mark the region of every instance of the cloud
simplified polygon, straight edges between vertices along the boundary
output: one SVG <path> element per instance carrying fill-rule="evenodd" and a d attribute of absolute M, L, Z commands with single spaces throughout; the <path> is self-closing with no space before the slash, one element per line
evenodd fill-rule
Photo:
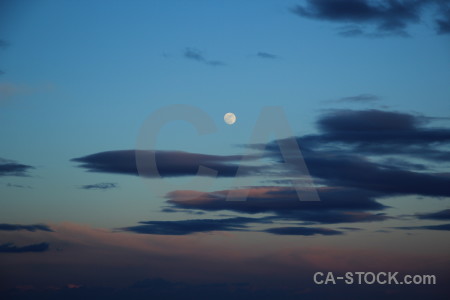
<path fill-rule="evenodd" d="M 424 254 L 423 248 L 410 247 L 418 242 L 413 239 L 404 240 L 407 251 L 399 253 L 391 251 L 392 245 L 382 248 L 369 246 L 355 248 L 351 237 L 340 234 L 341 242 L 338 246 L 313 242 L 300 236 L 283 236 L 283 243 L 277 243 L 278 238 L 260 233 L 236 231 L 230 234 L 211 235 L 190 235 L 174 236 L 135 234 L 131 232 L 114 231 L 77 224 L 63 223 L 53 225 L 54 233 L 41 232 L 35 233 L 24 232 L 30 239 L 45 238 L 57 252 L 10 254 L 7 259 L 0 259 L 0 269 L 3 277 L 9 279 L 0 281 L 0 297 L 6 296 L 36 299 L 46 298 L 65 299 L 77 298 L 88 299 L 147 299 L 152 296 L 156 299 L 179 299 L 180 295 L 187 299 L 298 299 L 299 295 L 307 299 L 328 299 L 337 293 L 334 288 L 328 295 L 319 294 L 325 289 L 314 284 L 311 279 L 316 270 L 325 270 L 340 273 L 368 270 L 373 272 L 394 271 L 405 274 L 436 274 L 443 284 L 430 287 L 418 286 L 414 293 L 420 293 L 420 298 L 440 295 L 444 300 L 448 289 L 445 283 L 449 277 L 448 265 L 449 261 L 448 253 L 441 251 Z M 373 299 L 397 299 L 413 287 L 404 285 L 390 288 L 401 289 L 387 295 L 385 287 L 380 287 L 379 292 L 371 291 Z M 360 299 L 367 295 L 367 289 L 356 290 L 357 294 L 349 298 Z M 67 284 L 75 284 L 82 287 L 70 290 Z M 24 291 L 20 286 L 25 284 L 33 287 Z M 348 287 L 342 286 L 343 291 L 348 293 Z M 288 291 L 290 296 L 286 298 L 284 292 Z"/>
<path fill-rule="evenodd" d="M 7 224 L 3 223 L 1 224 L 0 225 L 0 231 L 14 231 L 23 230 L 33 232 L 40 230 L 41 231 L 53 232 L 53 230 L 46 225 L 42 224 L 27 225 L 13 224 Z"/>
<path fill-rule="evenodd" d="M 228 195 L 232 190 L 213 191 L 209 193 L 205 192 L 180 190 L 171 192 L 166 195 L 167 201 L 173 207 L 177 209 L 212 211 L 219 211 L 226 210 L 241 213 L 251 214 L 266 213 L 272 215 L 267 217 L 239 219 L 245 223 L 254 223 L 265 224 L 283 221 L 297 222 L 297 225 L 306 224 L 326 224 L 372 222 L 383 221 L 392 218 L 382 213 L 371 213 L 366 210 L 380 210 L 386 207 L 373 199 L 379 194 L 357 190 L 334 188 L 318 188 L 320 202 L 299 201 L 296 190 L 291 187 L 267 186 L 250 188 L 245 191 L 249 194 L 246 201 L 235 201 Z"/>
<path fill-rule="evenodd" d="M 224 156 L 216 155 L 210 155 L 177 151 L 152 151 L 138 150 L 150 154 L 154 152 L 159 173 L 163 177 L 190 176 L 197 175 L 199 165 L 216 170 L 218 177 L 234 177 L 239 167 L 238 163 L 243 156 L 235 155 Z M 96 172 L 135 175 L 139 175 L 136 165 L 135 150 L 117 150 L 97 153 L 82 157 L 72 159 L 72 161 L 82 163 L 78 166 L 92 172 Z M 248 170 L 253 170 L 250 166 Z M 255 172 L 258 170 L 253 168 Z"/>
<path fill-rule="evenodd" d="M 379 101 L 380 98 L 378 96 L 371 94 L 358 94 L 360 95 L 344 97 L 334 101 L 337 102 L 344 102 L 359 103 L 363 103 L 370 102 Z"/>
<path fill-rule="evenodd" d="M 93 184 L 85 185 L 81 186 L 81 189 L 92 190 L 104 190 L 116 188 L 119 186 L 115 183 L 96 183 L 98 184 Z"/>
<path fill-rule="evenodd" d="M 304 158 L 311 174 L 324 180 L 329 186 L 340 186 L 370 191 L 379 192 L 385 195 L 409 195 L 414 194 L 428 196 L 437 196 L 450 197 L 450 191 L 447 186 L 450 186 L 450 177 L 438 173 L 418 172 L 398 169 L 394 166 L 388 166 L 378 163 L 372 162 L 360 156 L 354 155 L 348 155 L 330 154 L 326 156 L 319 153 L 311 153 Z"/>
<path fill-rule="evenodd" d="M 188 59 L 195 60 L 200 62 L 204 62 L 205 60 L 204 56 L 203 55 L 199 50 L 190 48 L 186 48 L 184 53 L 184 57 Z"/>
<path fill-rule="evenodd" d="M 317 122 L 319 129 L 327 133 L 352 133 L 356 132 L 373 133 L 383 132 L 385 140 L 389 137 L 385 133 L 393 132 L 395 133 L 400 132 L 418 130 L 418 127 L 426 122 L 427 119 L 405 113 L 386 111 L 372 109 L 370 110 L 335 110 L 321 116 Z"/>
<path fill-rule="evenodd" d="M 337 150 L 341 146 L 352 147 L 348 153 L 383 155 L 388 154 L 411 156 L 415 156 L 422 159 L 437 160 L 449 160 L 450 152 L 437 147 L 450 145 L 450 128 L 431 127 L 427 126 L 434 118 L 404 113 L 371 109 L 373 110 L 333 110 L 323 114 L 316 123 L 321 134 L 298 137 L 298 143 L 304 148 L 317 148 L 325 146 L 334 146 Z"/>
<path fill-rule="evenodd" d="M 435 225 L 417 226 L 399 227 L 394 227 L 395 229 L 412 230 L 431 230 L 446 231 L 450 231 L 450 224 L 442 224 L 440 225 Z"/>
<path fill-rule="evenodd" d="M 233 201 L 233 198 L 228 195 L 231 190 L 226 190 L 211 192 L 205 192 L 180 190 L 171 192 L 166 195 L 168 203 L 178 208 L 191 209 L 198 209 L 209 211 L 229 210 L 237 212 L 253 214 L 258 213 L 273 213 L 284 216 L 294 215 L 294 212 L 307 210 L 318 211 L 331 210 L 346 211 L 379 210 L 386 207 L 373 199 L 381 194 L 374 192 L 368 192 L 356 189 L 332 188 L 317 188 L 319 196 L 321 201 L 299 201 L 296 190 L 291 187 L 267 186 L 262 186 L 245 189 L 248 196 L 246 201 Z M 348 219 L 353 217 L 349 214 Z"/>
<path fill-rule="evenodd" d="M 271 228 L 263 231 L 265 232 L 278 235 L 299 235 L 303 236 L 322 235 L 338 235 L 343 233 L 343 232 L 335 230 L 324 228 L 302 227 L 279 227 L 275 228 Z"/>
<path fill-rule="evenodd" d="M 32 187 L 28 185 L 24 185 L 18 184 L 7 183 L 6 186 L 9 187 L 17 188 L 28 189 L 32 189 Z"/>
<path fill-rule="evenodd" d="M 415 215 L 420 219 L 440 220 L 450 220 L 450 209 L 446 209 L 437 212 L 429 213 L 421 213 Z"/>
<path fill-rule="evenodd" d="M 445 1 L 437 0 L 418 0 L 410 1 L 388 0 L 307 0 L 305 6 L 299 5 L 295 6 L 291 11 L 298 16 L 314 19 L 329 21 L 346 24 L 351 24 L 352 28 L 345 30 L 340 33 L 347 36 L 367 35 L 370 36 L 377 36 L 396 35 L 407 36 L 408 34 L 406 30 L 409 25 L 421 23 L 427 9 L 432 9 L 441 17 L 434 20 L 438 26 L 438 33 L 448 33 L 447 22 L 447 14 L 445 10 L 448 6 Z M 374 26 L 376 31 L 367 33 L 363 31 L 363 27 Z"/>
<path fill-rule="evenodd" d="M 31 169 L 33 169 L 33 167 L 28 165 L 17 163 L 13 161 L 0 158 L 0 177 L 3 176 L 27 176 L 27 172 Z"/>
<path fill-rule="evenodd" d="M 190 220 L 168 221 L 147 221 L 139 222 L 144 225 L 121 228 L 121 230 L 137 233 L 146 234 L 173 235 L 183 235 L 200 232 L 223 231 L 239 231 L 247 228 L 246 223 L 256 222 L 260 221 L 252 218 L 235 217 L 237 218 L 219 219 L 204 219 Z"/>
<path fill-rule="evenodd" d="M 0 253 L 15 253 L 36 252 L 44 252 L 49 250 L 49 244 L 44 242 L 39 244 L 34 244 L 21 247 L 16 246 L 11 243 L 1 244 L 0 247 Z"/>
<path fill-rule="evenodd" d="M 225 63 L 221 61 L 217 60 L 210 60 L 206 59 L 202 52 L 200 50 L 192 48 L 186 48 L 183 55 L 187 59 L 196 61 L 202 63 L 212 66 L 221 66 L 225 65 Z"/>
<path fill-rule="evenodd" d="M 277 59 L 278 57 L 279 56 L 270 53 L 264 52 L 258 52 L 257 55 L 257 57 L 265 59 Z"/>
<path fill-rule="evenodd" d="M 436 27 L 437 25 L 437 30 L 438 34 L 450 34 L 450 4 L 448 1 L 442 0 L 441 1 L 437 0 L 439 7 L 439 11 L 437 14 L 439 17 L 435 19 Z"/>
<path fill-rule="evenodd" d="M 450 34 L 450 16 L 448 19 L 444 20 L 441 19 L 436 21 L 438 26 L 438 33 L 441 34 Z"/>

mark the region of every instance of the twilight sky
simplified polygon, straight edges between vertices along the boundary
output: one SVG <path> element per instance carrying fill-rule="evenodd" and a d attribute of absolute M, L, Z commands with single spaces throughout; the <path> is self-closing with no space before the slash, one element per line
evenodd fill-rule
<path fill-rule="evenodd" d="M 0 284 L 0 294 L 8 298 L 31 297 L 137 298 L 142 297 L 197 299 L 225 298 L 248 299 L 319 299 L 341 294 L 348 299 L 391 297 L 448 299 L 445 283 L 450 279 L 450 114 L 450 1 L 438 0 L 194 1 L 20 1 L 0 1 Z M 311 278 L 316 271 L 398 271 L 407 274 L 437 274 L 437 286 L 315 286 Z M 300 201 L 291 180 L 313 181 L 320 202 Z M 143 176 L 136 159 L 154 156 L 162 178 Z M 223 123 L 224 113 L 235 112 L 238 121 L 232 126 Z M 197 175 L 200 166 L 217 171 L 217 177 Z M 158 131 L 151 121 L 163 119 L 170 120 Z M 247 201 L 232 201 L 235 192 L 247 194 Z M 302 158 L 299 163 L 293 143 L 300 148 Z M 141 147 L 152 138 L 156 140 L 151 148 Z M 193 122 L 206 131 L 200 135 Z"/>

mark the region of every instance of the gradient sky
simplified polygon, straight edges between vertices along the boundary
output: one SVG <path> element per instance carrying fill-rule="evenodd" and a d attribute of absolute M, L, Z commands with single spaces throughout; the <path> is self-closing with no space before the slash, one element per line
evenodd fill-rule
<path fill-rule="evenodd" d="M 135 294 L 133 282 L 169 287 L 182 293 L 187 289 L 221 293 L 237 282 L 272 288 L 281 300 L 296 296 L 325 298 L 329 293 L 352 293 L 359 299 L 368 289 L 319 289 L 310 282 L 315 271 L 389 270 L 439 274 L 449 280 L 450 160 L 450 2 L 442 0 L 399 1 L 336 0 L 332 1 L 81 1 L 37 1 L 2 1 L 0 5 L 0 264 L 0 289 L 13 299 L 16 291 L 42 293 L 82 286 L 90 288 L 124 286 L 123 293 Z M 252 153 L 251 136 L 264 106 L 281 106 L 314 180 L 320 187 L 321 205 L 319 209 L 294 205 L 291 212 L 281 207 L 278 200 L 291 197 L 292 187 L 285 181 L 297 175 L 280 167 L 276 140 L 287 136 L 276 136 L 257 142 L 267 144 L 264 159 L 249 162 L 255 171 L 240 179 L 233 176 L 240 161 L 229 156 Z M 193 125 L 180 120 L 168 124 L 159 133 L 156 148 L 165 157 L 157 164 L 169 177 L 162 179 L 139 178 L 135 173 L 134 155 L 141 127 L 152 113 L 172 104 L 186 104 L 205 111 L 218 128 L 213 134 L 198 135 Z M 183 202 L 180 195 L 188 195 L 198 163 L 218 169 L 221 176 L 210 187 L 197 191 L 200 200 Z M 249 188 L 253 203 L 243 207 L 221 201 L 229 189 Z M 447 298 L 442 286 L 426 289 L 426 295 Z M 224 113 L 235 112 L 238 122 L 230 127 L 223 122 Z M 410 298 L 422 296 L 412 287 L 396 291 Z M 227 287 L 207 288 L 202 284 L 219 282 Z M 378 297 L 391 295 L 387 289 L 377 287 Z M 258 201 L 268 201 L 267 207 L 261 209 Z M 214 156 L 194 158 L 193 153 Z M 262 296 L 256 292 L 243 300 Z M 270 129 L 272 121 L 261 121 Z M 179 281 L 189 286 L 172 286 Z M 44 275 L 35 271 L 37 265 Z"/>

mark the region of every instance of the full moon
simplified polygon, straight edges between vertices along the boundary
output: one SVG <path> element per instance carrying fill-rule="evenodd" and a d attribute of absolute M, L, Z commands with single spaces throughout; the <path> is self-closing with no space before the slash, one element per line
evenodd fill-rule
<path fill-rule="evenodd" d="M 231 125 L 235 123 L 236 122 L 236 118 L 235 114 L 230 112 L 231 113 L 226 113 L 224 116 L 224 120 L 226 124 Z"/>

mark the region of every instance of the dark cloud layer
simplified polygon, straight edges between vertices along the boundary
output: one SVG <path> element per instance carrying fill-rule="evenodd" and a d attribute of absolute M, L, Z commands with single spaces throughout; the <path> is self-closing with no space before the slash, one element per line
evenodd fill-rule
<path fill-rule="evenodd" d="M 324 228 L 304 227 L 277 227 L 275 228 L 271 228 L 264 231 L 265 232 L 278 235 L 299 235 L 303 236 L 322 235 L 338 235 L 343 233 L 340 231 L 329 229 Z"/>
<path fill-rule="evenodd" d="M 442 224 L 440 225 L 434 225 L 416 226 L 399 227 L 395 227 L 395 229 L 412 230 L 431 230 L 446 231 L 450 231 L 450 224 Z"/>
<path fill-rule="evenodd" d="M 0 224 L 0 231 L 13 231 L 24 230 L 34 232 L 39 230 L 42 231 L 53 232 L 53 230 L 46 225 L 42 224 L 27 225 L 13 224 L 8 224 L 2 223 L 4 224 Z"/>
<path fill-rule="evenodd" d="M 236 217 L 238 218 L 218 219 L 204 219 L 190 220 L 168 221 L 148 221 L 140 222 L 141 225 L 123 228 L 121 230 L 144 234 L 174 235 L 183 235 L 200 232 L 221 231 L 236 231 L 243 230 L 247 228 L 246 224 L 252 222 L 258 221 L 257 219 Z"/>
<path fill-rule="evenodd" d="M 207 193 L 199 191 L 174 191 L 167 194 L 168 207 L 165 212 L 175 212 L 180 210 L 209 211 L 226 210 L 246 214 L 264 213 L 273 214 L 271 221 L 311 222 L 317 224 L 328 224 L 382 221 L 391 218 L 384 214 L 376 214 L 369 212 L 386 208 L 379 200 L 383 198 L 401 195 L 418 195 L 436 197 L 450 197 L 450 175 L 430 170 L 430 164 L 425 165 L 417 163 L 410 158 L 432 161 L 443 160 L 435 155 L 438 150 L 443 157 L 450 143 L 450 129 L 429 126 L 434 118 L 413 114 L 372 109 L 368 110 L 329 110 L 318 118 L 317 125 L 319 130 L 318 134 L 295 137 L 301 149 L 304 160 L 316 184 L 320 186 L 317 190 L 320 201 L 316 202 L 300 201 L 296 190 L 286 184 L 298 174 L 295 166 L 277 163 L 285 160 L 279 148 L 283 141 L 274 141 L 267 144 L 263 153 L 264 163 L 255 160 L 257 156 L 249 156 L 253 164 L 244 175 L 255 175 L 261 178 L 271 176 L 270 181 L 280 186 L 256 186 L 246 188 L 247 201 L 227 201 L 231 190 L 224 190 Z M 196 176 L 200 165 L 216 170 L 219 177 L 235 177 L 242 155 L 221 156 L 173 151 L 146 152 L 155 155 L 158 169 L 163 177 L 178 176 Z M 131 231 L 156 234 L 185 234 L 215 230 L 243 230 L 248 223 L 227 223 L 222 220 L 183 220 L 175 222 L 153 221 L 125 229 Z M 73 159 L 88 171 L 137 175 L 134 150 L 104 152 Z M 284 155 L 291 155 L 289 149 L 284 149 Z M 260 219 L 256 223 L 268 221 Z M 257 145 L 246 145 L 251 148 Z"/>
<path fill-rule="evenodd" d="M 18 247 L 11 243 L 1 244 L 0 247 L 0 253 L 17 253 L 38 252 L 44 252 L 49 250 L 49 244 L 44 242 L 43 243 L 27 245 L 27 246 Z"/>
<path fill-rule="evenodd" d="M 296 222 L 300 225 L 305 223 L 314 224 L 330 224 L 383 221 L 391 218 L 383 214 L 366 212 L 366 210 L 376 210 L 385 209 L 383 205 L 373 199 L 376 193 L 367 193 L 357 190 L 327 189 L 319 189 L 320 202 L 299 201 L 295 190 L 291 187 L 257 187 L 247 190 L 248 196 L 246 201 L 235 201 L 229 194 L 232 190 L 217 191 L 208 193 L 193 191 L 175 191 L 167 194 L 167 202 L 175 208 L 180 209 L 211 211 L 217 211 L 226 210 L 241 213 L 253 214 L 260 213 L 267 213 L 273 215 L 257 219 L 251 218 L 239 220 L 244 222 L 255 223 L 274 223 L 282 221 L 289 221 Z"/>
<path fill-rule="evenodd" d="M 338 147 L 343 145 L 347 147 L 352 147 L 351 153 L 381 155 L 398 155 L 411 156 L 422 159 L 441 161 L 447 161 L 450 157 L 450 151 L 438 148 L 450 145 L 450 129 L 446 128 L 427 126 L 433 118 L 410 114 L 397 112 L 377 110 L 333 110 L 321 116 L 316 123 L 322 134 L 298 137 L 298 142 L 300 146 L 307 149 L 328 146 Z"/>
<path fill-rule="evenodd" d="M 397 112 L 374 110 L 333 110 L 322 115 L 317 123 L 320 134 L 297 137 L 297 141 L 301 149 L 307 166 L 311 175 L 328 186 L 366 191 L 379 192 L 379 196 L 406 195 L 417 195 L 446 197 L 450 196 L 450 177 L 446 174 L 429 171 L 424 165 L 408 163 L 410 158 L 435 161 L 443 161 L 450 153 L 446 150 L 450 144 L 450 129 L 427 126 L 432 118 Z M 272 153 L 274 159 L 283 161 L 277 140 L 267 145 L 267 150 Z M 388 160 L 382 161 L 367 157 L 368 155 L 378 157 L 388 156 Z M 441 146 L 443 150 L 435 150 Z M 289 172 L 285 169 L 287 177 Z"/>
<path fill-rule="evenodd" d="M 334 210 L 346 211 L 379 210 L 386 207 L 374 199 L 379 193 L 361 191 L 356 189 L 342 189 L 338 188 L 332 189 L 323 188 L 318 190 L 320 201 L 299 201 L 296 190 L 291 187 L 279 187 L 275 186 L 271 187 L 266 187 L 258 187 L 249 189 L 246 201 L 234 201 L 232 197 L 226 199 L 231 190 L 225 190 L 208 193 L 193 191 L 175 191 L 167 194 L 168 202 L 169 203 L 179 208 L 199 209 L 208 211 L 229 210 L 245 213 L 275 213 L 281 215 L 287 215 L 292 214 L 296 211 L 311 210 L 313 211 Z"/>
<path fill-rule="evenodd" d="M 31 166 L 22 164 L 9 160 L 0 158 L 0 176 L 26 176 L 28 171 L 34 168 Z"/>
<path fill-rule="evenodd" d="M 370 191 L 379 192 L 387 196 L 400 194 L 405 195 L 414 194 L 428 196 L 441 196 L 446 197 L 450 196 L 450 177 L 437 173 L 431 173 L 417 172 L 399 169 L 394 166 L 389 166 L 378 163 L 372 162 L 362 157 L 355 155 L 342 155 L 330 154 L 327 156 L 316 153 L 312 153 L 309 155 L 305 155 L 305 160 L 312 175 L 323 179 L 329 186 L 340 186 Z"/>
<path fill-rule="evenodd" d="M 217 176 L 222 177 L 234 177 L 238 169 L 241 156 L 235 155 L 225 156 L 201 154 L 178 151 L 155 151 L 155 158 L 159 173 L 163 177 L 188 176 L 196 176 L 200 166 L 211 168 L 218 172 Z M 118 150 L 112 151 L 102 152 L 82 157 L 72 159 L 72 161 L 79 162 L 79 166 L 91 172 L 97 172 L 123 174 L 135 175 L 139 175 L 136 165 L 136 150 Z"/>
<path fill-rule="evenodd" d="M 356 222 L 382 221 L 388 218 L 382 214 L 374 214 L 358 212 L 323 211 L 315 212 L 308 211 L 296 212 L 294 211 L 292 214 L 280 215 L 257 218 L 238 217 L 223 219 L 201 219 L 187 220 L 165 221 L 148 221 L 138 222 L 143 225 L 120 228 L 120 230 L 143 234 L 170 235 L 184 235 L 203 232 L 224 231 L 259 231 L 256 229 L 252 229 L 249 224 L 275 224 L 281 221 L 303 221 L 297 224 L 310 224 L 319 223 L 326 224 Z M 324 235 L 332 235 L 341 234 L 342 232 L 330 229 L 300 226 L 292 226 L 288 227 L 279 227 L 271 228 L 262 231 L 274 234 L 285 235 L 313 235 L 317 234 Z"/>
<path fill-rule="evenodd" d="M 389 34 L 403 35 L 404 36 L 408 35 L 406 30 L 409 25 L 422 22 L 427 9 L 432 9 L 438 17 L 433 21 L 437 24 L 437 33 L 448 33 L 449 29 L 448 2 L 440 0 L 413 0 L 409 1 L 395 0 L 378 0 L 374 1 L 368 0 L 306 0 L 306 5 L 298 5 L 293 8 L 292 12 L 299 16 L 313 19 L 329 21 L 346 24 L 350 24 L 354 27 L 344 31 L 344 35 L 351 36 L 361 35 L 376 36 L 383 36 Z M 365 33 L 364 28 L 368 25 L 373 25 L 377 30 L 373 33 Z"/>
<path fill-rule="evenodd" d="M 429 213 L 424 213 L 416 214 L 416 216 L 420 219 L 440 220 L 450 220 L 450 209 L 446 209 L 437 212 Z"/>

